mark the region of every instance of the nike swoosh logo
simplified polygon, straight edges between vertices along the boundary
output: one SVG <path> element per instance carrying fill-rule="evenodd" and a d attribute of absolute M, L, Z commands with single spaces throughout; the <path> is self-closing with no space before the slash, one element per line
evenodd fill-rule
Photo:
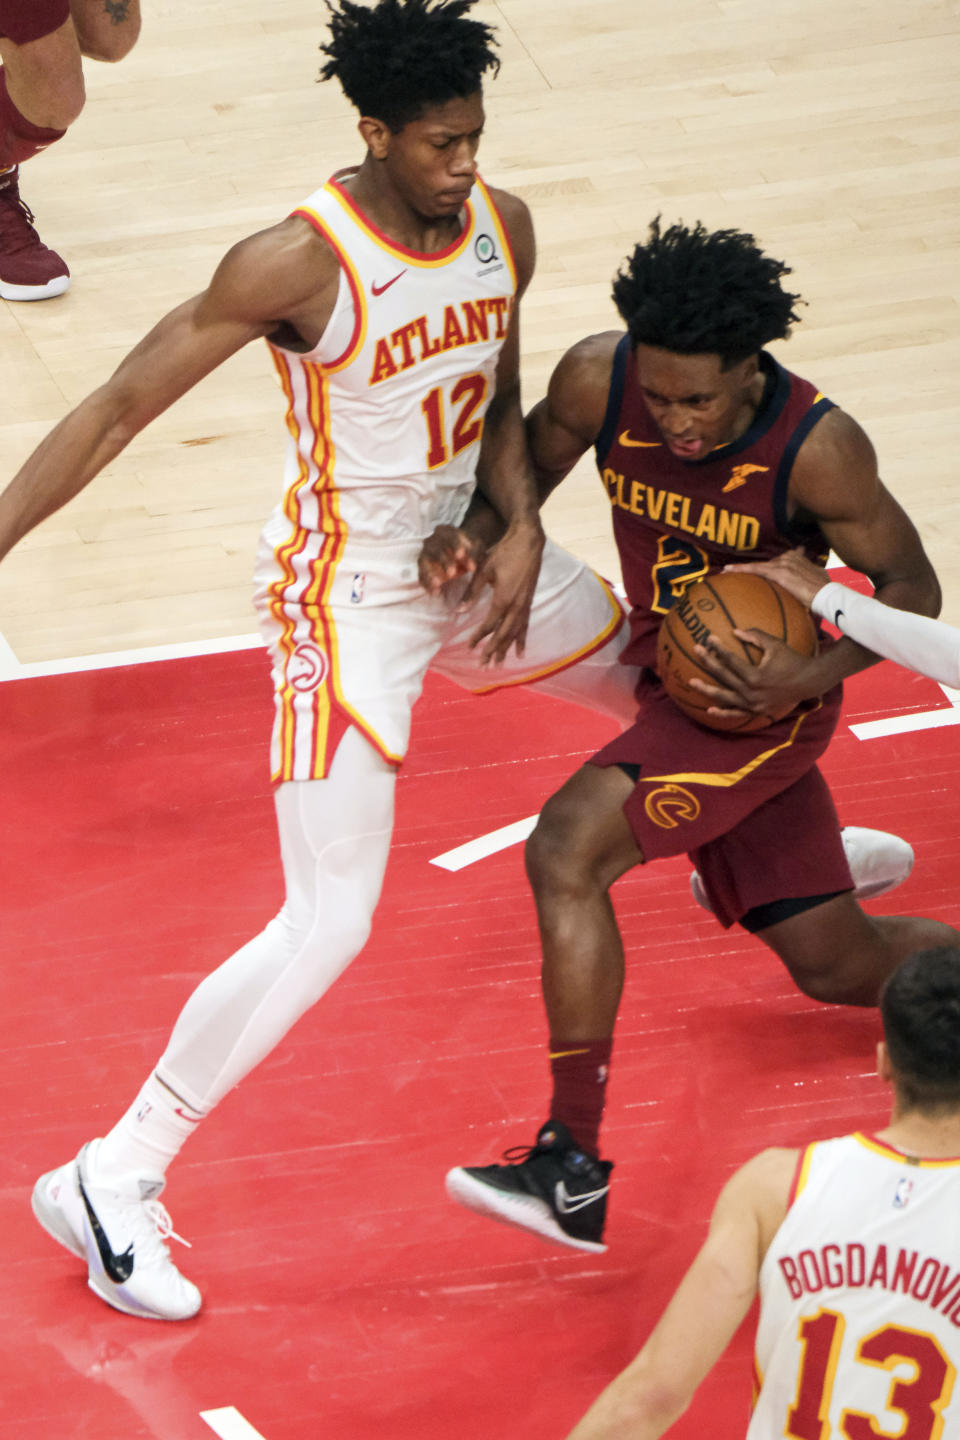
<path fill-rule="evenodd" d="M 841 609 L 838 609 L 835 614 L 833 618 L 833 624 L 839 628 L 839 623 L 840 617 L 844 615 L 845 612 Z"/>
<path fill-rule="evenodd" d="M 406 273 L 405 269 L 380 286 L 375 282 L 371 284 L 371 291 L 374 297 L 378 297 L 384 293 Z"/>
<path fill-rule="evenodd" d="M 203 1117 L 199 1115 L 191 1115 L 184 1111 L 180 1106 L 176 1106 L 174 1112 L 176 1114 L 182 1117 L 190 1123 L 199 1124 Z"/>
<path fill-rule="evenodd" d="M 555 1185 L 555 1199 L 558 1211 L 562 1214 L 571 1214 L 584 1208 L 602 1198 L 608 1193 L 609 1186 L 604 1186 L 596 1190 L 571 1196 L 562 1180 Z"/>
<path fill-rule="evenodd" d="M 630 437 L 629 429 L 625 429 L 618 438 L 620 445 L 626 448 L 660 448 L 662 442 L 645 442 L 640 440 L 636 440 Z"/>
<path fill-rule="evenodd" d="M 82 1180 L 78 1177 L 78 1186 L 104 1268 L 110 1279 L 117 1284 L 122 1284 L 130 1278 L 134 1268 L 134 1251 L 132 1243 L 124 1253 L 118 1256 L 113 1250 L 87 1195 Z"/>

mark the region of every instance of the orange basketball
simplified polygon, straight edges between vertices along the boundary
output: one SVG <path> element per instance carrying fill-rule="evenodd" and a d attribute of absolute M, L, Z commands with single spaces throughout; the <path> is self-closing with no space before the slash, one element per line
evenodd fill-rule
<path fill-rule="evenodd" d="M 815 624 L 806 608 L 781 587 L 759 575 L 721 571 L 691 585 L 662 620 L 658 638 L 657 667 L 662 683 L 675 704 L 687 715 L 710 729 L 749 732 L 764 728 L 790 711 L 741 719 L 708 715 L 709 698 L 687 684 L 693 676 L 715 683 L 714 678 L 701 665 L 693 647 L 713 637 L 722 648 L 755 664 L 761 659 L 762 651 L 734 636 L 734 629 L 759 629 L 779 639 L 804 656 L 814 656 L 819 645 Z"/>

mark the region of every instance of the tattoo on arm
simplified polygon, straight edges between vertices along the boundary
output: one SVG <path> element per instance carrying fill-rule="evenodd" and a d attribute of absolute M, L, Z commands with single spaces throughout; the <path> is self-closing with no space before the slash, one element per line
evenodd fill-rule
<path fill-rule="evenodd" d="M 104 0 L 104 11 L 110 18 L 112 25 L 120 25 L 128 19 L 131 0 Z"/>

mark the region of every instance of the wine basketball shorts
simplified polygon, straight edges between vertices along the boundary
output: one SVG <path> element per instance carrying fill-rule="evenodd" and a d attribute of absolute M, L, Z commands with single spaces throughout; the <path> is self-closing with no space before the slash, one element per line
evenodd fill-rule
<path fill-rule="evenodd" d="M 33 42 L 59 29 L 70 16 L 69 0 L 0 0 L 0 38 L 7 38 L 17 45 L 23 45 Z"/>
<path fill-rule="evenodd" d="M 835 809 L 828 787 L 816 766 L 836 727 L 842 695 L 841 687 L 764 730 L 745 734 L 709 730 L 687 717 L 673 705 L 657 679 L 646 672 L 638 688 L 639 711 L 636 723 L 592 758 L 599 766 L 622 765 L 638 780 L 623 810 L 646 861 L 686 852 L 698 870 L 715 914 L 728 927 L 752 909 L 778 900 L 830 894 L 853 888 Z"/>

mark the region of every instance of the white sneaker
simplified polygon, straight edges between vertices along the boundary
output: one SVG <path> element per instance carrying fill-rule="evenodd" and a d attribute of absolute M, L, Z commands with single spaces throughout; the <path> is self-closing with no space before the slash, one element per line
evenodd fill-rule
<path fill-rule="evenodd" d="M 915 856 L 912 847 L 901 838 L 890 833 L 863 827 L 846 826 L 841 832 L 845 852 L 854 882 L 854 898 L 860 900 L 876 898 L 895 888 L 908 878 L 912 870 Z M 698 871 L 694 870 L 689 877 L 693 898 L 705 909 L 713 913 Z"/>
<path fill-rule="evenodd" d="M 203 1303 L 199 1289 L 177 1271 L 164 1240 L 174 1239 L 186 1244 L 173 1230 L 169 1215 L 157 1199 L 163 1188 L 164 1178 L 132 1176 L 119 1185 L 97 1183 L 90 1178 L 98 1139 L 83 1147 L 75 1160 L 41 1177 L 34 1188 L 31 1208 L 44 1229 L 74 1255 L 89 1262 L 88 1286 L 109 1305 L 132 1316 L 178 1321 L 195 1315 Z"/>

